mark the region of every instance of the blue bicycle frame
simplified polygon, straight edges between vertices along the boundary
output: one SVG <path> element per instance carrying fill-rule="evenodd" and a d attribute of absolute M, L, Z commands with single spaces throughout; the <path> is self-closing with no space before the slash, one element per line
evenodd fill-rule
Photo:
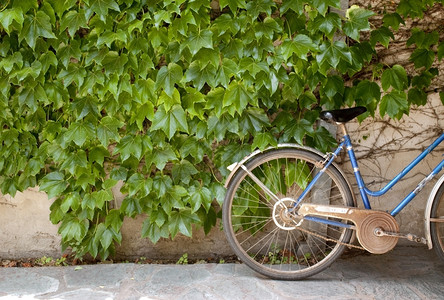
<path fill-rule="evenodd" d="M 439 137 L 416 158 L 408 165 L 382 189 L 378 191 L 372 191 L 367 188 L 360 173 L 357 161 L 350 138 L 345 129 L 344 125 L 340 124 L 344 133 L 343 139 L 336 150 L 332 153 L 331 158 L 325 163 L 324 167 L 313 179 L 304 191 L 299 197 L 294 206 L 296 208 L 307 194 L 314 186 L 319 178 L 333 162 L 343 149 L 345 146 L 349 157 L 364 205 L 366 209 L 372 209 L 368 198 L 369 196 L 376 197 L 383 195 L 395 185 L 407 174 L 434 149 L 442 142 L 444 141 L 444 133 Z M 390 215 L 395 216 L 406 207 L 409 202 L 420 192 L 427 183 L 437 175 L 440 171 L 444 169 L 444 158 L 432 171 L 432 172 L 421 181 L 414 190 L 407 195 L 390 213 Z M 332 225 L 336 225 L 341 227 L 350 228 L 351 226 L 343 223 L 310 216 L 306 216 L 305 219 Z"/>

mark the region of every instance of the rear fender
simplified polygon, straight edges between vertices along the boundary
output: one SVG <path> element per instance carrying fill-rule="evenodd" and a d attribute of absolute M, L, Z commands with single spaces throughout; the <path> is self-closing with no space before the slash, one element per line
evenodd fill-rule
<path fill-rule="evenodd" d="M 313 148 L 308 147 L 295 144 L 285 143 L 287 144 L 280 144 L 275 147 L 271 147 L 266 149 L 262 151 L 261 150 L 257 150 L 245 157 L 240 161 L 236 162 L 226 168 L 231 171 L 225 183 L 225 188 L 227 188 L 233 177 L 241 166 L 254 157 L 262 153 L 277 149 L 293 148 L 296 149 L 305 150 L 317 155 L 321 161 L 325 158 L 325 154 Z M 345 174 L 337 164 L 334 161 L 331 166 L 337 169 L 340 173 L 345 179 L 349 188 L 352 193 L 353 198 L 354 206 L 357 206 L 356 199 L 352 187 L 347 178 Z"/>

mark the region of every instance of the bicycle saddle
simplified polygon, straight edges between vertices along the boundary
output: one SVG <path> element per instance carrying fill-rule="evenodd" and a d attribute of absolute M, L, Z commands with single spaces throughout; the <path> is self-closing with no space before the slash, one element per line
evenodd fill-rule
<path fill-rule="evenodd" d="M 345 123 L 366 112 L 367 110 L 365 107 L 359 106 L 358 107 L 350 108 L 335 110 L 322 111 L 320 114 L 320 118 L 323 120 L 328 122 Z"/>

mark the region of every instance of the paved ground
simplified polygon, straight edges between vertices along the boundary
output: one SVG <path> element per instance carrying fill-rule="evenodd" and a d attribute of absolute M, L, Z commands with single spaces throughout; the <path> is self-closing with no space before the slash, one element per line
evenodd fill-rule
<path fill-rule="evenodd" d="M 6 268 L 0 268 L 0 300 L 7 299 L 190 299 L 194 300 L 203 299 L 342 299 L 444 299 L 444 264 L 438 260 L 434 253 L 423 247 L 397 247 L 390 253 L 383 255 L 361 255 L 342 258 L 335 262 L 332 267 L 322 273 L 307 280 L 290 282 L 271 280 L 262 277 L 240 264 L 155 265 L 121 264 L 83 266 L 79 271 L 72 267 Z"/>

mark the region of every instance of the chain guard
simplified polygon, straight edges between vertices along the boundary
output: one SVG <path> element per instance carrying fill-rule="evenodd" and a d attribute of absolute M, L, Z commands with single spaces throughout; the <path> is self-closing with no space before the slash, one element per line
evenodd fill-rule
<path fill-rule="evenodd" d="M 310 204 L 302 204 L 297 213 L 300 216 L 308 216 L 308 215 L 334 218 L 346 220 L 353 222 L 356 228 L 356 232 L 358 240 L 363 248 L 368 251 L 375 254 L 381 254 L 390 251 L 396 244 L 398 240 L 398 236 L 379 236 L 375 233 L 378 231 L 397 233 L 399 232 L 399 227 L 394 217 L 387 213 L 382 211 L 369 210 L 353 207 L 334 206 Z"/>

